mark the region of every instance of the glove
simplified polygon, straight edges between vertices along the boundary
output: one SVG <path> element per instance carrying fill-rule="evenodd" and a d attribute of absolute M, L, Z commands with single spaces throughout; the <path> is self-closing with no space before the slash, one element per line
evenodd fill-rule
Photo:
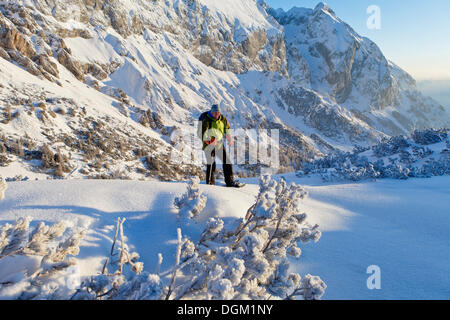
<path fill-rule="evenodd" d="M 207 145 L 211 145 L 211 144 L 215 146 L 216 146 L 217 142 L 217 139 L 216 141 L 215 137 L 211 138 L 210 140 L 206 140 L 205 142 Z"/>

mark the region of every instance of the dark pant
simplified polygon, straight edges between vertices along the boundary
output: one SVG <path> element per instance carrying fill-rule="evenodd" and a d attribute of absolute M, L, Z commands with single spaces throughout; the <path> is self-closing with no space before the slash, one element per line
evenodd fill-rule
<path fill-rule="evenodd" d="M 223 165 L 224 176 L 226 185 L 231 185 L 233 182 L 233 169 L 231 163 L 227 163 L 229 162 L 226 151 L 224 147 L 217 148 L 217 149 L 209 147 L 205 149 L 205 153 L 207 161 L 206 178 L 206 184 L 215 185 L 215 180 L 216 160 L 215 162 L 216 155 L 222 161 Z"/>

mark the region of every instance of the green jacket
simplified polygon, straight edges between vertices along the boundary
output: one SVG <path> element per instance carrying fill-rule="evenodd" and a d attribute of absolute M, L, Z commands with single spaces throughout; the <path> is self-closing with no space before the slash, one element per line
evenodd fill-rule
<path fill-rule="evenodd" d="M 198 128 L 198 137 L 202 140 L 203 144 L 203 148 L 204 150 L 208 145 L 204 142 L 214 137 L 217 142 L 217 147 L 221 147 L 223 144 L 223 140 L 224 136 L 228 135 L 230 130 L 230 125 L 225 116 L 221 114 L 218 119 L 213 118 L 209 113 L 210 112 L 205 112 L 200 116 L 199 120 L 200 122 Z"/>

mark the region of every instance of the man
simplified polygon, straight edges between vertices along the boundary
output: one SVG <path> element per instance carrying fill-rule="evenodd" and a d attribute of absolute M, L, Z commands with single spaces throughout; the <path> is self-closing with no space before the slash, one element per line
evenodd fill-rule
<path fill-rule="evenodd" d="M 203 149 L 205 153 L 207 161 L 206 178 L 206 184 L 215 185 L 215 175 L 214 175 L 216 167 L 215 156 L 219 157 L 223 164 L 223 168 L 226 186 L 229 187 L 242 187 L 243 184 L 233 180 L 233 169 L 228 157 L 223 139 L 225 138 L 229 146 L 233 146 L 233 140 L 230 133 L 230 126 L 225 116 L 221 114 L 220 108 L 217 104 L 213 104 L 211 110 L 202 114 L 199 119 L 198 135 L 203 143 Z"/>

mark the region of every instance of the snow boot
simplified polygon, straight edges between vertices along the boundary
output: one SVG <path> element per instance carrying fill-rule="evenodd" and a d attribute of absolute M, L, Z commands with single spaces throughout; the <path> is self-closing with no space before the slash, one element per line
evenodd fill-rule
<path fill-rule="evenodd" d="M 244 187 L 246 184 L 238 181 L 233 181 L 225 186 L 228 186 L 226 187 L 240 188 Z"/>

